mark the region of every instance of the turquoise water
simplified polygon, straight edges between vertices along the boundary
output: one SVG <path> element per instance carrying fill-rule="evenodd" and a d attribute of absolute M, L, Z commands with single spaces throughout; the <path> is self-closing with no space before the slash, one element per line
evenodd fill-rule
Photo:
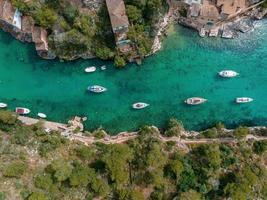
<path fill-rule="evenodd" d="M 175 117 L 183 121 L 186 128 L 191 129 L 198 129 L 205 128 L 220 120 L 230 126 L 234 126 L 240 123 L 248 125 L 267 125 L 267 20 L 258 23 L 254 32 L 241 35 L 238 39 L 230 40 L 225 40 L 217 38 L 199 38 L 196 32 L 179 26 L 174 27 L 175 31 L 165 40 L 163 50 L 157 54 L 146 59 L 141 67 L 131 64 L 121 71 L 113 68 L 112 63 L 97 60 L 68 62 L 50 61 L 40 59 L 36 54 L 33 45 L 23 44 L 13 39 L 9 34 L 0 32 L 0 102 L 7 102 L 12 110 L 15 106 L 25 106 L 32 110 L 31 116 L 35 117 L 37 112 L 45 112 L 50 120 L 65 122 L 74 115 L 83 115 L 89 117 L 86 126 L 90 130 L 101 126 L 113 133 L 125 130 L 134 130 L 145 124 L 151 124 L 159 126 L 165 125 L 167 119 Z M 186 106 L 183 102 L 185 98 L 199 96 L 209 99 L 208 103 L 194 107 Z M 240 73 L 240 77 L 225 80 L 216 76 L 217 72 L 224 69 L 233 69 Z M 108 88 L 108 92 L 97 95 L 86 93 L 86 87 L 91 84 L 99 84 Z M 85 74 L 83 70 L 86 66 L 95 65 L 99 66 L 105 63 L 109 68 L 105 71 L 98 71 L 92 74 Z M 233 100 L 239 96 L 249 96 L 256 100 L 250 104 L 236 105 Z M 131 104 L 138 101 L 148 102 L 151 106 L 146 109 L 137 111 L 131 109 Z"/>

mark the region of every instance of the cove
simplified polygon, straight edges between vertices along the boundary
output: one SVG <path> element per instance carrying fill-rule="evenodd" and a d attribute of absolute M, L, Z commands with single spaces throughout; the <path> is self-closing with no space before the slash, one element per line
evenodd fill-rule
<path fill-rule="evenodd" d="M 9 109 L 13 109 L 17 106 L 28 107 L 32 112 L 30 116 L 35 117 L 38 112 L 43 112 L 47 114 L 49 120 L 63 122 L 76 115 L 89 117 L 86 123 L 87 130 L 92 130 L 101 126 L 113 134 L 124 130 L 134 130 L 146 124 L 163 127 L 169 118 L 174 117 L 182 121 L 186 128 L 196 130 L 206 128 L 220 121 L 231 127 L 241 124 L 248 125 L 267 125 L 267 20 L 256 22 L 256 29 L 250 33 L 242 34 L 238 38 L 231 40 L 216 38 L 200 38 L 196 32 L 176 25 L 163 43 L 163 49 L 158 53 L 146 59 L 140 67 L 130 63 L 125 69 L 120 70 L 114 69 L 112 63 L 98 60 L 80 60 L 73 62 L 48 61 L 40 58 L 36 55 L 33 45 L 23 44 L 17 41 L 7 33 L 0 32 L 0 102 L 9 103 Z M 184 99 L 193 96 L 201 96 L 209 100 L 206 104 L 194 107 L 187 106 L 183 103 Z M 87 86 L 92 84 L 101 85 L 108 88 L 108 92 L 97 95 L 86 93 Z M 217 76 L 217 72 L 224 69 L 231 69 L 240 73 L 239 77 L 232 79 L 223 79 Z M 108 66 L 106 71 L 98 71 L 92 74 L 84 74 L 84 68 L 93 65 L 99 66 L 104 64 Z M 254 102 L 243 105 L 235 105 L 234 98 L 243 96 L 248 96 L 254 98 Z M 150 103 L 150 107 L 137 111 L 131 109 L 131 104 L 139 101 Z"/>

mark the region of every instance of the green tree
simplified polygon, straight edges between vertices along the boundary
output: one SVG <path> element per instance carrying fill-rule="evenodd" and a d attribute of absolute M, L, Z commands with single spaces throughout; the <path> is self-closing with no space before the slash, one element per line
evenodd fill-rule
<path fill-rule="evenodd" d="M 201 194 L 194 190 L 191 189 L 186 192 L 181 193 L 180 198 L 180 200 L 200 200 L 202 199 Z"/>
<path fill-rule="evenodd" d="M 89 147 L 83 145 L 79 145 L 79 147 L 75 148 L 75 152 L 77 156 L 81 158 L 81 159 L 85 161 L 89 161 L 92 160 L 93 156 L 94 158 L 94 153 L 93 149 L 92 149 Z"/>
<path fill-rule="evenodd" d="M 129 19 L 130 22 L 133 23 L 137 23 L 141 21 L 142 19 L 142 11 L 138 8 L 135 6 L 131 5 L 127 5 L 126 8 L 127 15 Z"/>
<path fill-rule="evenodd" d="M 47 171 L 50 172 L 50 171 L 53 173 L 53 177 L 59 182 L 61 182 L 67 180 L 70 176 L 72 172 L 72 166 L 69 162 L 62 160 L 55 160 L 48 166 Z"/>
<path fill-rule="evenodd" d="M 184 171 L 184 167 L 182 162 L 179 160 L 174 160 L 170 161 L 170 168 L 171 170 L 175 175 L 176 180 L 178 181 L 182 172 Z"/>
<path fill-rule="evenodd" d="M 254 152 L 260 155 L 264 153 L 267 149 L 267 141 L 257 141 L 253 143 L 253 148 Z"/>
<path fill-rule="evenodd" d="M 249 129 L 247 127 L 243 127 L 239 126 L 241 127 L 236 128 L 233 133 L 236 138 L 241 139 L 245 138 L 249 133 Z"/>
<path fill-rule="evenodd" d="M 95 52 L 96 56 L 100 58 L 101 59 L 106 60 L 110 59 L 114 57 L 114 52 L 109 48 L 105 46 L 99 45 L 101 46 L 97 46 L 95 50 Z"/>
<path fill-rule="evenodd" d="M 26 170 L 26 164 L 24 162 L 20 161 L 15 161 L 6 166 L 5 167 L 3 170 L 3 175 L 7 177 L 14 177 L 18 178 L 23 175 Z"/>
<path fill-rule="evenodd" d="M 76 164 L 78 165 L 72 170 L 72 174 L 71 174 L 69 179 L 71 187 L 72 186 L 83 186 L 83 187 L 87 186 L 90 180 L 90 178 L 95 178 L 95 171 L 92 169 L 87 167 L 80 164 Z"/>
<path fill-rule="evenodd" d="M 53 184 L 52 176 L 49 174 L 40 174 L 42 175 L 38 175 L 35 179 L 34 183 L 37 188 L 42 188 L 40 189 L 48 190 Z"/>
<path fill-rule="evenodd" d="M 183 124 L 179 121 L 178 121 L 175 119 L 170 119 L 170 121 L 169 121 L 167 130 L 164 133 L 164 135 L 169 137 L 176 136 L 180 136 L 184 130 Z"/>
<path fill-rule="evenodd" d="M 16 123 L 17 119 L 16 115 L 15 115 L 8 111 L 1 111 L 0 114 L 0 123 L 10 125 L 14 125 Z"/>
<path fill-rule="evenodd" d="M 115 56 L 114 62 L 116 67 L 120 68 L 125 66 L 126 64 L 126 62 L 123 57 L 116 55 L 118 56 Z"/>
<path fill-rule="evenodd" d="M 53 10 L 47 7 L 42 7 L 41 9 L 37 9 L 34 14 L 35 22 L 39 25 L 46 28 L 50 28 L 50 30 L 56 21 L 58 16 L 56 12 Z"/>
<path fill-rule="evenodd" d="M 128 166 L 132 159 L 132 153 L 130 149 L 127 145 L 121 144 L 117 144 L 119 145 L 110 145 L 104 153 L 104 154 L 102 159 L 106 166 L 106 168 L 109 173 L 111 180 L 117 183 L 118 185 L 127 183 L 129 180 L 129 170 Z"/>
<path fill-rule="evenodd" d="M 212 128 L 210 129 L 209 129 L 203 132 L 203 135 L 208 138 L 214 138 L 218 137 L 219 133 L 218 135 L 218 132 L 216 128 Z"/>
<path fill-rule="evenodd" d="M 48 199 L 44 193 L 38 192 L 34 192 L 29 196 L 28 200 L 48 200 Z"/>

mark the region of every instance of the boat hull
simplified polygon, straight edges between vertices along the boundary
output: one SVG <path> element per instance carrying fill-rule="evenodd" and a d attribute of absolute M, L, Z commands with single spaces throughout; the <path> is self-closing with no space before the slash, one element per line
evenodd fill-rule
<path fill-rule="evenodd" d="M 235 76 L 240 75 L 236 72 L 231 70 L 226 70 L 222 71 L 218 73 L 221 77 L 228 78 L 237 77 Z"/>
<path fill-rule="evenodd" d="M 31 111 L 29 109 L 25 108 L 17 107 L 15 110 L 16 113 L 20 115 L 26 115 L 30 113 Z"/>
<path fill-rule="evenodd" d="M 107 91 L 107 89 L 101 86 L 95 85 L 94 86 L 90 86 L 86 89 L 90 92 L 97 93 L 102 93 Z"/>
<path fill-rule="evenodd" d="M 38 113 L 37 116 L 44 119 L 48 117 L 43 113 Z"/>
<path fill-rule="evenodd" d="M 86 73 L 91 73 L 96 71 L 96 67 L 92 66 L 94 67 L 87 67 L 85 70 Z"/>
<path fill-rule="evenodd" d="M 149 104 L 140 102 L 136 103 L 135 102 L 132 106 L 132 108 L 138 110 L 143 109 L 149 106 Z"/>
<path fill-rule="evenodd" d="M 6 108 L 8 105 L 4 103 L 0 103 L 0 108 Z"/>
<path fill-rule="evenodd" d="M 239 104 L 248 103 L 249 103 L 253 101 L 253 99 L 248 97 L 238 97 L 240 98 L 236 98 L 235 102 Z"/>
<path fill-rule="evenodd" d="M 204 103 L 208 100 L 203 98 L 197 97 L 191 97 L 193 98 L 189 98 L 185 100 L 185 103 L 189 105 L 199 105 Z"/>

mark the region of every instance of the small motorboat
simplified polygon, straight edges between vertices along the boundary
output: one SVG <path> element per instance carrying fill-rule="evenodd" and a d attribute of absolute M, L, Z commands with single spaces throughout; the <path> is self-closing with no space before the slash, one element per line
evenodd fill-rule
<path fill-rule="evenodd" d="M 89 67 L 85 68 L 85 72 L 87 73 L 91 73 L 96 71 L 96 67 L 94 66 Z"/>
<path fill-rule="evenodd" d="M 103 71 L 106 70 L 106 65 L 103 65 L 99 68 Z"/>
<path fill-rule="evenodd" d="M 0 103 L 0 108 L 6 108 L 8 105 L 4 103 Z"/>
<path fill-rule="evenodd" d="M 203 98 L 197 97 L 191 97 L 193 98 L 189 98 L 185 100 L 185 103 L 189 105 L 197 105 L 205 103 L 205 102 L 208 100 Z"/>
<path fill-rule="evenodd" d="M 30 113 L 30 110 L 26 108 L 19 107 L 18 106 L 15 110 L 16 113 L 20 115 L 26 115 Z"/>
<path fill-rule="evenodd" d="M 235 77 L 240 74 L 237 73 L 237 72 L 230 70 L 225 70 L 218 73 L 221 77 L 230 78 Z"/>
<path fill-rule="evenodd" d="M 253 99 L 248 97 L 238 97 L 240 98 L 236 98 L 236 103 L 240 103 L 238 104 L 243 103 L 248 103 L 253 101 Z"/>
<path fill-rule="evenodd" d="M 43 113 L 38 113 L 37 116 L 44 119 L 47 118 L 47 115 Z"/>
<path fill-rule="evenodd" d="M 101 93 L 106 91 L 108 90 L 104 87 L 96 85 L 92 85 L 94 86 L 90 86 L 86 89 L 89 91 L 95 93 Z"/>
<path fill-rule="evenodd" d="M 136 103 L 135 102 L 132 106 L 133 109 L 139 109 L 137 110 L 142 109 L 143 109 L 149 106 L 149 104 L 140 102 Z"/>

